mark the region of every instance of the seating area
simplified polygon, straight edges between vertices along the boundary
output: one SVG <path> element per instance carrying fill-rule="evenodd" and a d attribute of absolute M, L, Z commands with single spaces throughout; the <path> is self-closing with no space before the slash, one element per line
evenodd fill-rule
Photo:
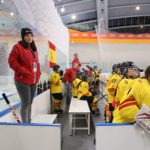
<path fill-rule="evenodd" d="M 45 150 L 49 150 L 50 146 L 54 150 L 64 150 L 67 148 L 72 149 L 77 143 L 78 138 L 78 142 L 85 138 L 85 141 L 91 142 L 87 150 L 89 150 L 95 146 L 97 150 L 101 149 L 105 150 L 114 149 L 119 150 L 121 145 L 117 145 L 118 141 L 124 145 L 123 150 L 129 149 L 130 150 L 134 149 L 141 150 L 149 150 L 149 141 L 150 135 L 144 131 L 136 125 L 130 124 L 123 124 L 103 123 L 103 109 L 102 111 L 103 100 L 98 103 L 99 108 L 101 113 L 101 117 L 97 117 L 91 114 L 87 101 L 77 99 L 72 97 L 70 104 L 67 111 L 62 115 L 52 114 L 51 111 L 51 107 L 50 90 L 48 90 L 35 97 L 32 108 L 32 124 L 19 124 L 15 122 L 14 118 L 10 112 L 1 117 L 0 118 L 0 127 L 1 135 L 0 133 L 1 147 L 4 150 L 15 150 L 19 147 L 20 149 L 39 150 L 43 149 Z M 117 143 L 110 144 L 112 139 L 117 139 Z M 19 115 L 19 110 L 20 105 L 18 103 L 16 111 Z M 100 88 L 103 89 L 103 84 L 101 84 Z M 84 147 L 80 142 L 82 149 L 84 149 Z M 64 100 L 63 105 L 67 104 Z M 18 139 L 21 140 L 18 145 Z M 67 106 L 62 107 L 67 108 Z M 6 144 L 8 142 L 11 144 Z"/>
<path fill-rule="evenodd" d="M 75 133 L 75 130 L 86 130 L 88 131 L 88 135 L 90 135 L 90 111 L 87 101 L 79 100 L 75 98 L 72 97 L 69 109 L 69 121 L 70 135 L 72 135 L 72 133 Z M 81 119 L 86 121 L 87 125 L 87 127 L 76 127 L 76 120 L 79 120 L 77 119 Z"/>

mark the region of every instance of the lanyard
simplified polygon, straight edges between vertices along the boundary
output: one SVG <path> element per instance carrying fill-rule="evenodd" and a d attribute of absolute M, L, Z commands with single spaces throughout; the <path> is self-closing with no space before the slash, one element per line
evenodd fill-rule
<path fill-rule="evenodd" d="M 29 48 L 32 54 L 33 58 L 33 71 L 36 72 L 37 72 L 37 65 L 35 59 L 35 55 L 30 46 L 29 44 Z"/>

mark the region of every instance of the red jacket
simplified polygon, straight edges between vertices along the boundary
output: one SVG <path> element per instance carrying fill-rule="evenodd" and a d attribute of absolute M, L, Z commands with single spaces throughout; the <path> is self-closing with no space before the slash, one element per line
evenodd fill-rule
<path fill-rule="evenodd" d="M 69 81 L 67 82 L 71 84 L 76 77 L 76 70 L 72 69 L 74 68 L 71 68 L 67 69 L 67 70 L 64 75 L 64 82 L 65 82 Z"/>
<path fill-rule="evenodd" d="M 25 84 L 31 85 L 37 83 L 40 77 L 41 72 L 40 71 L 40 66 L 38 60 L 38 55 L 37 51 L 35 52 L 34 53 L 35 57 L 35 61 L 37 65 L 37 71 L 35 74 L 33 71 L 33 63 L 34 61 L 33 56 L 29 48 L 27 49 L 26 49 L 19 43 L 15 45 L 14 46 L 9 56 L 8 62 L 10 67 L 10 68 L 14 70 L 14 79 L 17 81 L 21 82 Z"/>
<path fill-rule="evenodd" d="M 78 58 L 74 57 L 74 58 L 72 62 L 72 66 L 74 64 L 78 64 L 80 66 L 76 69 L 79 70 L 80 70 L 81 64 Z"/>
<path fill-rule="evenodd" d="M 87 69 L 88 76 L 89 75 L 91 75 L 92 71 L 89 69 Z"/>

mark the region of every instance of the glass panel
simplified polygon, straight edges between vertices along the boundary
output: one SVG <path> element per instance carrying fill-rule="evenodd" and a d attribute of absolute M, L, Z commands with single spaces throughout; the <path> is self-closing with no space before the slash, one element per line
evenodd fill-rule
<path fill-rule="evenodd" d="M 13 1 L 7 1 L 3 0 L 5 1 L 0 1 L 0 112 L 6 108 L 7 108 L 7 106 L 1 95 L 4 91 L 5 92 L 9 99 L 12 105 L 17 103 L 20 102 L 14 83 L 14 79 L 13 78 L 14 74 L 13 70 L 10 69 L 8 63 L 8 58 L 13 46 L 14 45 L 19 41 L 21 36 L 20 35 L 21 28 L 26 27 L 30 28 L 33 30 L 35 42 L 38 50 L 39 55 L 39 59 L 41 67 L 41 70 L 42 74 L 40 80 L 42 83 L 45 79 L 47 81 L 49 78 L 50 69 L 49 66 L 48 53 L 49 49 L 48 44 L 48 40 L 43 37 L 40 33 L 25 20 L 20 16 L 18 11 L 17 10 L 16 6 Z M 66 58 L 63 56 L 61 56 L 62 60 Z"/>

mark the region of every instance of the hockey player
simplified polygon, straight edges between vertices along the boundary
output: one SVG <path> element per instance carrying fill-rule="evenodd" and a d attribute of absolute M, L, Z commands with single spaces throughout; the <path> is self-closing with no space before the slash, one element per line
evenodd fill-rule
<path fill-rule="evenodd" d="M 52 95 L 54 99 L 53 101 L 54 113 L 63 113 L 63 110 L 61 109 L 62 93 L 62 81 L 60 76 L 59 73 L 60 66 L 59 65 L 55 65 L 53 68 L 53 72 L 50 77 L 50 88 Z"/>

